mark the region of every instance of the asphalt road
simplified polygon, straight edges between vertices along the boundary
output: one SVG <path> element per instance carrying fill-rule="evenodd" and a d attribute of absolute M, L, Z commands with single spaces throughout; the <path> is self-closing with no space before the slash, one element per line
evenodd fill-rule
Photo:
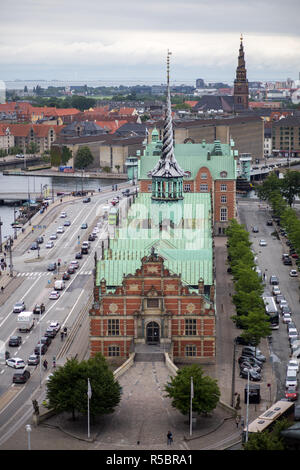
<path fill-rule="evenodd" d="M 299 292 L 299 278 L 291 278 L 288 273 L 292 267 L 283 265 L 281 257 L 283 253 L 288 253 L 288 249 L 286 245 L 272 235 L 276 226 L 267 226 L 266 221 L 270 216 L 270 211 L 266 208 L 266 204 L 260 204 L 259 201 L 249 201 L 245 200 L 239 200 L 238 207 L 238 211 L 240 222 L 244 224 L 250 233 L 250 239 L 253 244 L 252 247 L 257 257 L 257 263 L 263 273 L 266 272 L 267 278 L 264 294 L 271 295 L 271 288 L 269 281 L 271 275 L 276 275 L 279 279 L 279 286 L 282 293 L 285 297 L 292 311 L 292 318 L 300 332 L 300 315 Z M 278 330 L 273 330 L 272 335 L 272 344 L 270 345 L 271 357 L 277 382 L 277 399 L 284 397 L 285 387 L 286 368 L 289 360 L 290 350 L 286 325 L 282 321 L 282 317 L 280 317 L 280 325 Z M 259 239 L 265 239 L 268 245 L 264 247 L 259 246 Z M 251 227 L 256 225 L 259 229 L 259 233 L 252 233 Z"/>

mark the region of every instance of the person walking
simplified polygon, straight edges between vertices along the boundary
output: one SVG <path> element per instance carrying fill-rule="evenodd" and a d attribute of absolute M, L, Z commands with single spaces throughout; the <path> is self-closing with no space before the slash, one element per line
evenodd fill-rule
<path fill-rule="evenodd" d="M 44 360 L 43 362 L 43 366 L 45 370 L 47 370 L 48 364 L 47 360 Z"/>
<path fill-rule="evenodd" d="M 171 431 L 168 431 L 167 436 L 167 444 L 170 445 L 172 444 L 173 440 L 173 436 Z"/>
<path fill-rule="evenodd" d="M 64 337 L 64 333 L 65 332 L 61 331 L 61 341 L 63 341 Z"/>
<path fill-rule="evenodd" d="M 241 416 L 237 415 L 236 418 L 235 422 L 236 420 L 236 427 L 238 428 L 239 427 L 240 417 Z"/>

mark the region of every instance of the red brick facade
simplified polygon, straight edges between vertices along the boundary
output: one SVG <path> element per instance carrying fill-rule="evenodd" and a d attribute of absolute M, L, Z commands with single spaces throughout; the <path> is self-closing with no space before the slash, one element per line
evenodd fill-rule
<path fill-rule="evenodd" d="M 214 287 L 211 287 L 210 300 L 203 295 L 203 281 L 199 280 L 198 293 L 192 292 L 182 284 L 180 276 L 171 273 L 165 268 L 163 259 L 156 254 L 152 254 L 142 259 L 140 268 L 133 274 L 124 276 L 122 286 L 117 287 L 114 293 L 107 292 L 105 279 L 101 281 L 100 286 L 94 288 L 94 304 L 90 311 L 90 353 L 92 357 L 96 352 L 100 352 L 111 362 L 119 363 L 124 361 L 134 349 L 134 344 L 164 344 L 171 353 L 175 362 L 192 362 L 213 363 L 215 359 L 215 322 L 214 299 Z"/>

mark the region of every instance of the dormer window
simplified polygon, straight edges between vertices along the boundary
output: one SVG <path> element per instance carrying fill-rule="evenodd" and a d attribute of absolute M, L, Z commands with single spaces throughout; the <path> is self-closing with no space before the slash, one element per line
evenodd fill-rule
<path fill-rule="evenodd" d="M 226 172 L 228 171 L 224 171 L 220 172 L 220 177 L 222 178 L 226 178 L 228 173 Z"/>

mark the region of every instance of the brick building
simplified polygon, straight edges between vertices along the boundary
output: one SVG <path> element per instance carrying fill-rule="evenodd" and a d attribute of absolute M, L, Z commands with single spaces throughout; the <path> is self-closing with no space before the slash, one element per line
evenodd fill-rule
<path fill-rule="evenodd" d="M 140 267 L 135 273 L 124 276 L 121 285 L 117 287 L 113 293 L 108 291 L 107 284 L 104 278 L 94 289 L 94 304 L 90 312 L 90 352 L 92 356 L 99 351 L 107 358 L 115 363 L 123 362 L 133 349 L 134 344 L 145 343 L 150 345 L 163 344 L 176 362 L 203 362 L 207 363 L 213 361 L 215 356 L 215 331 L 214 286 L 211 287 L 210 297 L 205 296 L 203 280 L 199 280 L 198 291 L 191 290 L 183 283 L 180 275 L 173 274 L 165 267 L 163 258 L 153 252 L 149 255 L 142 258 Z"/>

